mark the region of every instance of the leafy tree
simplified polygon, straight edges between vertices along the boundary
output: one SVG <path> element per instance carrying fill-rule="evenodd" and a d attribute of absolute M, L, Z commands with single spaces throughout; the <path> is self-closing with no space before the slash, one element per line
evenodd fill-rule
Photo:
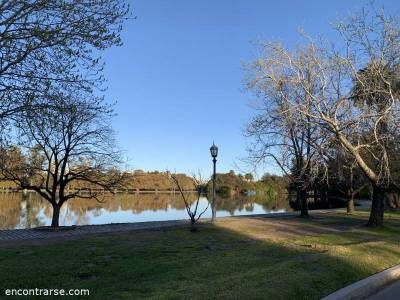
<path fill-rule="evenodd" d="M 244 190 L 253 188 L 253 183 L 246 181 L 243 176 L 233 174 L 230 172 L 225 174 L 221 173 L 216 174 L 216 185 L 217 189 L 216 192 L 223 196 L 230 196 L 234 194 L 239 193 Z M 211 191 L 212 189 L 212 179 L 208 183 L 208 190 Z"/>
<path fill-rule="evenodd" d="M 246 180 L 250 182 L 253 181 L 254 178 L 252 173 L 246 173 L 244 177 L 245 177 Z"/>

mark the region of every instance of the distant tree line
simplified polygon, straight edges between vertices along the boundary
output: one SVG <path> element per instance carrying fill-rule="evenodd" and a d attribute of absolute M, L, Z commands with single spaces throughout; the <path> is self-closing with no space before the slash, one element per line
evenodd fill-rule
<path fill-rule="evenodd" d="M 288 183 L 285 177 L 281 176 L 268 174 L 269 173 L 264 174 L 260 180 L 254 180 L 254 175 L 251 173 L 237 174 L 232 170 L 227 173 L 216 173 L 216 192 L 221 196 L 227 197 L 250 191 L 254 191 L 260 196 L 265 196 L 286 195 L 288 187 Z M 212 184 L 212 180 L 208 180 L 207 189 L 211 192 Z"/>
<path fill-rule="evenodd" d="M 71 180 L 66 184 L 65 189 L 69 191 L 74 191 L 78 193 L 91 192 L 91 197 L 95 198 L 97 192 L 109 191 L 111 190 L 120 192 L 161 191 L 177 191 L 177 187 L 170 181 L 168 175 L 171 172 L 162 172 L 156 171 L 146 172 L 141 170 L 129 171 L 124 171 L 117 169 L 101 170 L 93 170 L 92 174 L 94 183 L 92 180 L 81 179 Z M 35 152 L 36 147 L 32 149 L 28 155 L 24 155 L 22 150 L 16 146 L 7 149 L 7 154 L 3 154 L 8 170 L 21 173 L 13 176 L 18 176 L 32 186 L 40 186 L 43 176 L 47 175 L 46 171 L 32 170 L 26 173 L 26 170 L 21 170 L 22 166 L 32 162 L 32 160 L 44 160 L 44 158 L 40 157 L 40 153 Z M 184 174 L 175 174 L 183 190 L 188 191 L 195 191 L 196 187 L 191 176 Z M 23 186 L 19 184 L 12 180 L 11 175 L 7 175 L 7 180 L 0 181 L 0 189 L 7 190 L 20 190 Z M 91 167 L 83 161 L 74 165 L 76 172 Z M 102 182 L 107 184 L 108 189 L 101 186 Z"/>

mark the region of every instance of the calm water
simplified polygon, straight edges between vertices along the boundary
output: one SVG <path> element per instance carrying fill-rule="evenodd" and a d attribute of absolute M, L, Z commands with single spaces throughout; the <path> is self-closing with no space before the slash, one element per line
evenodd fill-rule
<path fill-rule="evenodd" d="M 95 200 L 79 199 L 73 199 L 63 205 L 60 217 L 60 225 L 81 225 L 135 222 L 186 219 L 187 215 L 183 202 L 179 195 L 165 194 L 120 194 L 113 196 L 109 196 L 102 204 Z M 50 204 L 35 193 L 24 195 L 20 193 L 0 193 L 0 229 L 30 228 L 40 226 L 47 226 L 51 224 L 52 209 Z M 291 210 L 288 203 L 285 199 L 266 199 L 241 196 L 233 198 L 217 198 L 217 216 L 227 216 L 282 212 Z M 202 211 L 207 205 L 208 201 L 206 197 L 201 197 L 198 211 Z M 211 217 L 211 207 L 209 207 L 203 217 Z M 191 201 L 196 200 L 196 194 L 191 194 Z"/>

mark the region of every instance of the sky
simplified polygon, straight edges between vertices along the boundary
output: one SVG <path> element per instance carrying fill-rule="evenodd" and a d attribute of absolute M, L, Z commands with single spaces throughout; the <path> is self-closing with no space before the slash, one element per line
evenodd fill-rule
<path fill-rule="evenodd" d="M 117 114 L 113 123 L 119 145 L 127 159 L 127 169 L 141 169 L 147 171 L 162 170 L 191 173 L 200 171 L 205 176 L 209 176 L 213 170 L 209 149 L 213 142 L 219 147 L 217 172 L 245 172 L 252 169 L 241 162 L 246 155 L 246 148 L 250 142 L 242 133 L 253 112 L 250 106 L 253 96 L 244 90 L 242 63 L 250 61 L 256 57 L 255 40 L 270 40 L 281 41 L 290 48 L 300 41 L 298 31 L 301 27 L 310 35 L 323 35 L 334 42 L 337 38 L 331 26 L 338 18 L 358 9 L 368 2 L 355 0 L 311 1 L 203 0 L 131 0 L 130 4 L 135 17 L 125 23 L 122 35 L 124 45 L 107 50 L 102 57 L 106 63 L 105 74 L 108 80 L 107 100 L 117 102 L 115 109 Z M 398 15 L 400 11 L 400 1 L 375 1 L 375 6 L 384 6 L 386 10 Z M 265 172 L 279 173 L 279 169 L 270 162 L 256 169 L 259 176 Z"/>

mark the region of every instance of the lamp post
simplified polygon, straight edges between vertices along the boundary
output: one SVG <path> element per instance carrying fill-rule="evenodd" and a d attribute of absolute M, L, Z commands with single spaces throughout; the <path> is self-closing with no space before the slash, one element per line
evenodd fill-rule
<path fill-rule="evenodd" d="M 213 175 L 212 182 L 213 180 L 212 195 L 212 205 L 211 203 L 212 209 L 212 215 L 211 222 L 214 222 L 216 219 L 216 205 L 215 201 L 216 193 L 215 185 L 216 177 L 216 158 L 218 154 L 218 148 L 213 141 L 213 145 L 210 148 L 210 152 L 213 159 Z"/>

